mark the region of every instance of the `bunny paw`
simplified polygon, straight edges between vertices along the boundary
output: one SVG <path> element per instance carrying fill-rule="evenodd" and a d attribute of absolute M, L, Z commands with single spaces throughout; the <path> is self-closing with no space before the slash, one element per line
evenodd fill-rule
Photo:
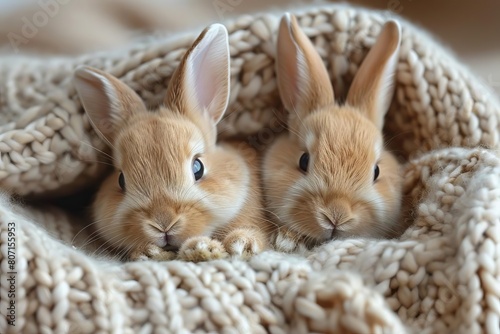
<path fill-rule="evenodd" d="M 192 237 L 185 241 L 181 247 L 179 251 L 179 259 L 186 261 L 197 262 L 208 261 L 217 259 L 221 259 L 227 257 L 228 255 L 224 247 L 220 241 L 206 237 Z"/>
<path fill-rule="evenodd" d="M 281 252 L 290 253 L 297 252 L 302 253 L 306 252 L 308 248 L 302 239 L 303 239 L 301 235 L 289 229 L 284 229 L 286 230 L 281 230 L 277 233 L 274 244 L 275 250 Z"/>
<path fill-rule="evenodd" d="M 259 253 L 263 250 L 264 246 L 263 242 L 253 233 L 249 230 L 235 230 L 228 234 L 224 241 L 224 245 L 230 255 L 247 258 Z"/>
<path fill-rule="evenodd" d="M 176 256 L 174 252 L 167 251 L 153 244 L 149 244 L 144 247 L 134 250 L 130 255 L 130 260 L 135 261 L 144 261 L 148 260 L 163 261 L 173 260 Z"/>

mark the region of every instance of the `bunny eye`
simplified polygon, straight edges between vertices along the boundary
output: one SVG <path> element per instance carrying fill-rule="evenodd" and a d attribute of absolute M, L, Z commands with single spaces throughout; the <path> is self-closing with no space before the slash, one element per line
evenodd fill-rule
<path fill-rule="evenodd" d="M 380 171 L 379 166 L 377 165 L 375 165 L 374 170 L 374 181 L 376 181 L 379 175 Z"/>
<path fill-rule="evenodd" d="M 197 181 L 202 178 L 202 177 L 204 173 L 204 166 L 201 161 L 198 158 L 193 161 L 192 170 L 195 177 L 196 182 Z"/>
<path fill-rule="evenodd" d="M 309 155 L 308 153 L 304 153 L 300 158 L 299 162 L 299 166 L 302 171 L 307 172 L 309 160 Z"/>
<path fill-rule="evenodd" d="M 125 190 L 125 180 L 124 176 L 122 172 L 121 171 L 119 177 L 118 182 L 120 187 L 124 192 Z"/>

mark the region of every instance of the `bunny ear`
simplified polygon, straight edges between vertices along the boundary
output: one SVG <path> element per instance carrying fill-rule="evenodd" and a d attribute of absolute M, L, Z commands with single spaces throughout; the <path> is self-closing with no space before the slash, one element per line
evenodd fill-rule
<path fill-rule="evenodd" d="M 220 24 L 213 24 L 204 30 L 183 57 L 169 84 L 165 101 L 165 106 L 182 113 L 201 113 L 217 124 L 222 117 L 228 105 L 230 87 L 230 59 L 227 28 Z"/>
<path fill-rule="evenodd" d="M 318 108 L 328 105 L 334 102 L 334 94 L 330 80 L 326 69 L 322 60 L 309 39 L 301 29 L 298 24 L 296 17 L 287 12 L 281 19 L 278 35 L 276 66 L 278 87 L 284 106 L 290 111 L 294 111 L 300 114 L 311 112 Z"/>
<path fill-rule="evenodd" d="M 388 109 L 394 93 L 394 77 L 398 60 L 401 37 L 400 27 L 397 21 L 391 20 L 385 24 L 375 44 L 368 53 L 357 73 L 350 88 L 346 101 L 346 103 L 359 109 L 380 129 L 382 129 L 383 125 L 384 117 Z"/>
<path fill-rule="evenodd" d="M 148 111 L 140 97 L 129 87 L 113 76 L 97 69 L 89 67 L 80 67 L 75 71 L 73 80 L 75 87 L 84 108 L 95 130 L 103 140 L 111 144 L 114 140 L 116 129 L 133 114 Z"/>

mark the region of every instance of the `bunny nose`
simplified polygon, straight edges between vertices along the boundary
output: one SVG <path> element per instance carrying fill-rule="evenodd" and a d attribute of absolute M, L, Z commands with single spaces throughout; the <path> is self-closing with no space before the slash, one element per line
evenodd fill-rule
<path fill-rule="evenodd" d="M 177 251 L 179 247 L 172 245 L 172 236 L 168 234 L 168 232 L 167 231 L 164 235 L 165 245 L 163 248 L 164 250 L 169 251 Z"/>
<path fill-rule="evenodd" d="M 174 219 L 172 220 L 168 220 L 163 223 L 163 224 L 166 228 L 166 233 L 168 233 L 179 221 L 179 219 Z"/>
<path fill-rule="evenodd" d="M 158 224 L 162 227 L 165 232 L 168 233 L 173 227 L 175 225 L 179 222 L 180 218 L 178 215 L 167 212 L 160 212 L 156 214 L 154 218 L 157 223 Z"/>
<path fill-rule="evenodd" d="M 330 216 L 323 213 L 322 214 L 322 219 L 326 224 L 324 225 L 331 225 L 332 228 L 335 229 L 337 225 L 336 221 Z"/>
<path fill-rule="evenodd" d="M 323 231 L 323 236 L 325 240 L 333 240 L 337 232 L 337 224 L 335 220 L 331 216 L 321 212 L 320 223 L 324 230 Z"/>
<path fill-rule="evenodd" d="M 350 203 L 346 200 L 340 199 L 338 199 L 330 203 L 330 211 L 329 209 L 330 214 L 328 215 L 331 219 L 330 220 L 334 222 L 334 224 L 338 226 L 343 224 L 347 221 L 348 221 L 352 214 L 351 206 Z"/>

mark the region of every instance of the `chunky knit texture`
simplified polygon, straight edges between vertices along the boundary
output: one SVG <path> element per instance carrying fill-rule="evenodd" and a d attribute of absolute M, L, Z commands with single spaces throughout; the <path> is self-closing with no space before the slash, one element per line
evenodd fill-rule
<path fill-rule="evenodd" d="M 16 327 L 7 325 L 5 317 L 0 317 L 0 332 L 39 333 L 180 333 L 199 332 L 244 333 L 295 333 L 318 332 L 353 333 L 457 333 L 500 332 L 500 160 L 495 151 L 499 145 L 500 104 L 496 96 L 427 35 L 402 19 L 403 39 L 397 74 L 397 91 L 387 118 L 386 135 L 391 147 L 405 160 L 405 207 L 412 225 L 398 240 L 374 240 L 358 239 L 334 241 L 305 254 L 289 255 L 268 251 L 245 262 L 235 259 L 196 264 L 177 261 L 120 263 L 111 258 L 96 257 L 100 249 L 78 250 L 90 238 L 80 219 L 49 207 L 22 207 L 5 199 L 0 204 L 1 315 L 7 313 L 9 286 L 6 272 L 10 272 L 7 245 L 9 222 L 16 225 Z M 0 64 L 0 187 L 15 194 L 44 196 L 74 192 L 85 184 L 97 182 L 103 172 L 96 149 L 105 149 L 88 124 L 71 82 L 72 70 L 81 63 L 105 69 L 135 89 L 151 108 L 161 102 L 168 79 L 199 30 L 165 40 L 157 37 L 136 43 L 126 50 L 73 58 L 2 57 Z M 230 33 L 232 64 L 232 89 L 230 113 L 221 125 L 222 137 L 237 134 L 249 135 L 262 148 L 277 131 L 271 120 L 281 112 L 274 74 L 275 34 L 281 13 L 240 17 L 226 24 Z M 335 5 L 295 10 L 306 35 L 310 36 L 328 67 L 337 96 L 341 98 L 387 17 L 383 13 Z"/>

